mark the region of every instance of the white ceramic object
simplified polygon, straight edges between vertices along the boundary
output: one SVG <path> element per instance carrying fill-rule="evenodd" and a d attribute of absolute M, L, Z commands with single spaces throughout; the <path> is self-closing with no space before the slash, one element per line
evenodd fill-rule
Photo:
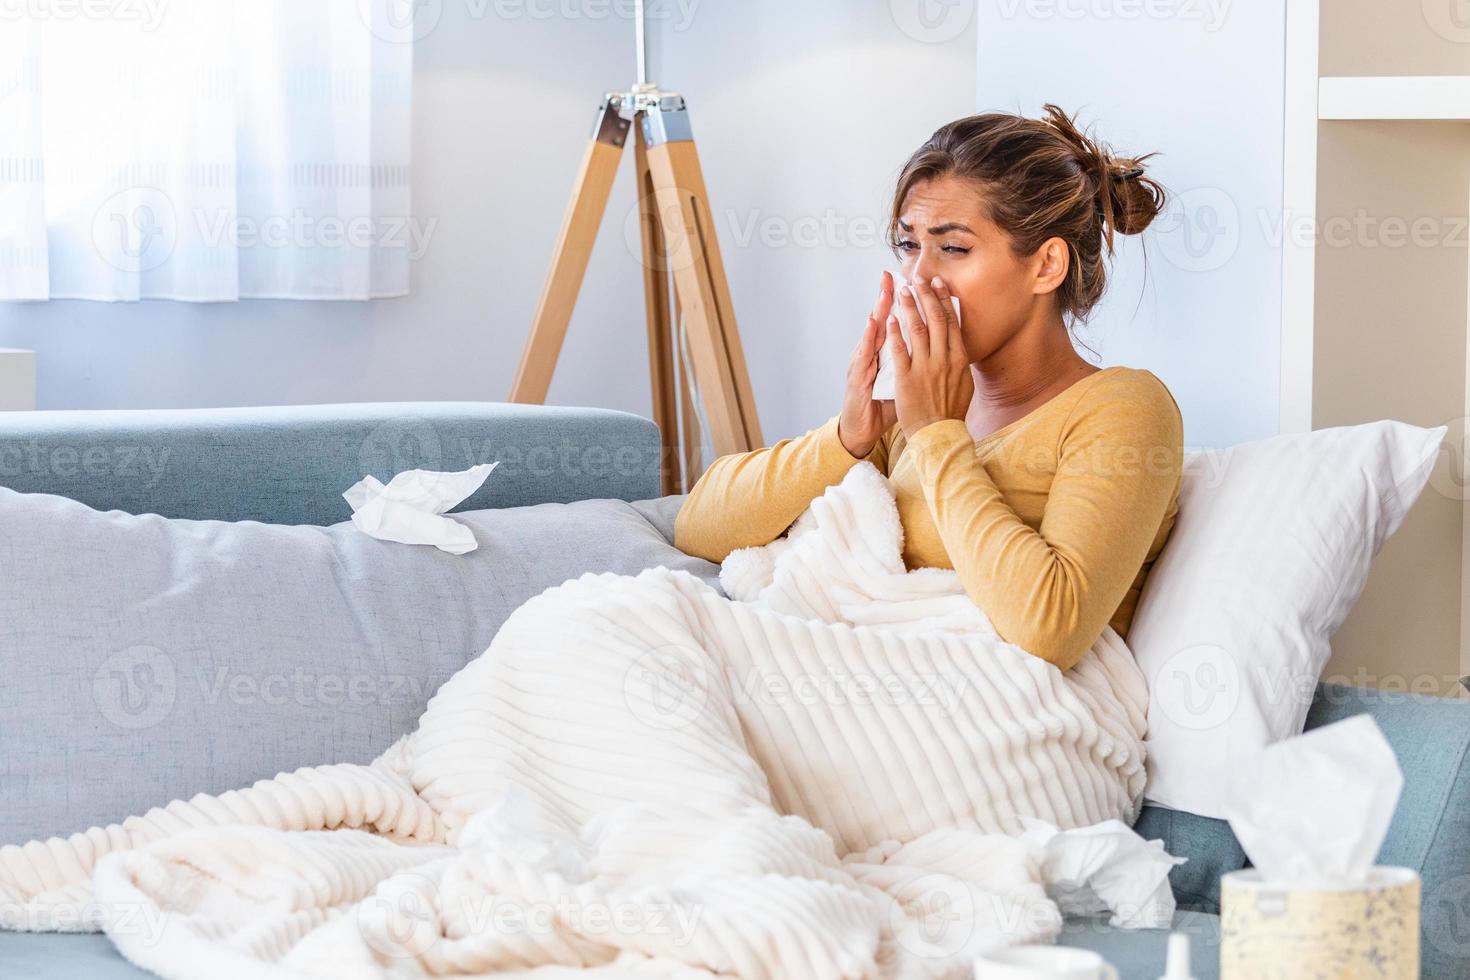
<path fill-rule="evenodd" d="M 997 950 L 976 958 L 974 980 L 1119 980 L 1118 972 L 1096 952 L 1063 946 L 1047 945 L 1019 945 Z"/>

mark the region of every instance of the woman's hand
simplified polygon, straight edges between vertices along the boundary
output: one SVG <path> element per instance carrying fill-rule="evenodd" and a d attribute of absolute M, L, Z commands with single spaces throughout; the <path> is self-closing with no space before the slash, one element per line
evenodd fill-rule
<path fill-rule="evenodd" d="M 904 343 L 897 316 L 890 315 L 887 320 L 887 339 L 895 364 L 896 417 L 902 430 L 908 439 L 932 422 L 948 419 L 965 420 L 974 395 L 974 381 L 948 288 L 940 278 L 936 277 L 930 283 L 919 282 L 912 293 L 907 285 L 898 295 L 899 310 L 908 326 L 912 353 Z M 919 303 L 923 306 L 926 323 L 919 313 Z"/>
<path fill-rule="evenodd" d="M 848 371 L 843 405 L 839 421 L 839 436 L 844 446 L 854 457 L 863 458 L 871 452 L 883 434 L 897 418 L 893 402 L 874 401 L 872 395 L 874 382 L 877 374 L 879 345 L 883 342 L 883 325 L 887 320 L 893 307 L 894 287 L 891 274 L 885 270 L 882 274 L 878 299 L 852 357 Z"/>

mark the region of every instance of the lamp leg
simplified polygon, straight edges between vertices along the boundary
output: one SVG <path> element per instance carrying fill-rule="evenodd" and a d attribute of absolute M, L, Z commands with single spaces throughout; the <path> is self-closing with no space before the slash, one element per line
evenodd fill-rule
<path fill-rule="evenodd" d="M 762 445 L 758 418 L 697 152 L 691 138 L 658 143 L 647 148 L 651 175 L 656 188 L 659 217 L 678 296 L 685 315 L 694 373 L 703 399 L 716 455 L 748 451 Z"/>
<path fill-rule="evenodd" d="M 604 98 L 597 117 L 593 138 L 589 141 L 555 247 L 553 261 L 539 300 L 533 324 L 513 382 L 509 400 L 513 402 L 539 404 L 544 403 L 612 187 L 630 124 L 618 114 L 616 101 Z"/>
<path fill-rule="evenodd" d="M 669 307 L 671 285 L 664 258 L 663 230 L 657 214 L 655 191 L 649 167 L 644 137 L 639 127 L 635 141 L 636 183 L 640 213 L 641 258 L 646 306 L 650 382 L 653 418 L 661 433 L 660 469 L 663 495 L 679 493 L 683 484 L 679 449 L 679 418 L 675 384 L 674 329 Z"/>
<path fill-rule="evenodd" d="M 691 377 L 703 403 L 716 456 L 752 450 L 763 444 L 753 393 L 701 169 L 682 97 L 640 82 L 631 93 L 608 93 L 602 101 L 554 250 L 553 259 L 512 386 L 510 402 L 544 403 L 631 126 L 620 110 L 641 122 L 635 147 L 653 417 L 661 432 L 660 484 L 666 494 L 689 488 L 702 470 L 702 432 L 691 394 Z M 684 322 L 686 347 L 674 354 L 676 322 Z"/>
<path fill-rule="evenodd" d="M 695 405 L 689 382 L 689 371 L 681 352 L 678 371 L 681 390 L 681 404 L 683 416 L 683 463 L 686 482 L 683 491 L 688 492 L 703 471 L 702 436 L 701 424 Z M 677 323 L 681 314 L 676 296 L 675 304 L 676 308 L 675 321 Z"/>

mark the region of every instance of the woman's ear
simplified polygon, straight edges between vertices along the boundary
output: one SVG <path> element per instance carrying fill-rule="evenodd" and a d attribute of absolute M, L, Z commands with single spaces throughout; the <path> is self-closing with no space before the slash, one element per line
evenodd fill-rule
<path fill-rule="evenodd" d="M 1070 251 L 1065 240 L 1059 237 L 1052 237 L 1043 243 L 1033 256 L 1034 279 L 1033 284 L 1033 294 L 1045 294 L 1053 292 L 1065 281 L 1070 267 Z"/>

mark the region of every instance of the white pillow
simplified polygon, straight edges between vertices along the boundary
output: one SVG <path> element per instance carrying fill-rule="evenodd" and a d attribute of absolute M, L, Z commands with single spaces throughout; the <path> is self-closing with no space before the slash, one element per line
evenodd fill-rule
<path fill-rule="evenodd" d="M 1371 560 L 1399 526 L 1425 485 L 1448 427 L 1428 429 L 1390 420 L 1281 436 L 1224 449 L 1186 454 L 1177 521 L 1145 584 L 1127 640 L 1150 685 L 1146 800 L 1211 817 L 1222 817 L 1223 776 L 1270 743 L 1302 733 L 1315 686 L 1331 654 L 1329 641 L 1363 590 Z"/>

